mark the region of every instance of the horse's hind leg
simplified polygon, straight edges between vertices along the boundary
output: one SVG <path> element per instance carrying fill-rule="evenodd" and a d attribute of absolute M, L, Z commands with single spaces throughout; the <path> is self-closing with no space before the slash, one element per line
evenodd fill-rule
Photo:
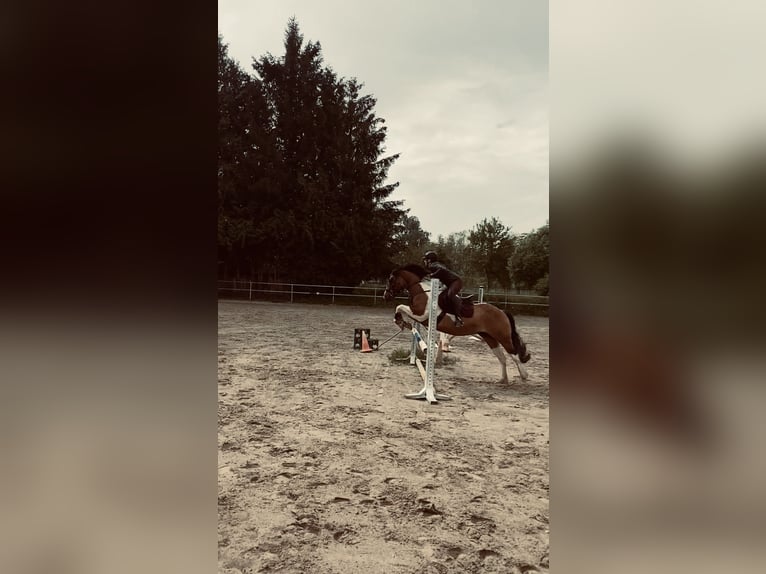
<path fill-rule="evenodd" d="M 505 355 L 503 349 L 495 338 L 485 333 L 478 333 L 497 357 L 501 365 L 502 371 L 502 377 L 499 382 L 502 384 L 508 383 L 507 367 Z"/>
<path fill-rule="evenodd" d="M 519 359 L 514 355 L 515 350 L 513 343 L 510 341 L 501 341 L 502 345 L 509 354 L 511 358 L 515 364 L 519 372 L 521 379 L 525 381 L 528 379 L 528 373 L 525 367 L 521 363 Z"/>
<path fill-rule="evenodd" d="M 521 379 L 525 381 L 528 379 L 528 373 L 526 369 L 521 363 L 514 355 L 510 355 L 512 360 L 513 360 L 519 372 Z"/>

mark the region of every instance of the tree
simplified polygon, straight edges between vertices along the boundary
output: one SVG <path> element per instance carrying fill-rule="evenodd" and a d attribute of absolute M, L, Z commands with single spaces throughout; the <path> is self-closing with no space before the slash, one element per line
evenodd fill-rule
<path fill-rule="evenodd" d="M 429 248 L 430 244 L 429 242 L 430 234 L 422 229 L 419 219 L 415 216 L 411 216 L 404 214 L 400 223 L 399 229 L 394 239 L 397 251 L 394 257 L 394 262 L 400 265 L 411 263 L 420 263 L 424 254 Z"/>
<path fill-rule="evenodd" d="M 471 280 L 470 278 L 474 270 L 472 259 L 471 248 L 468 242 L 466 231 L 450 233 L 447 237 L 439 235 L 436 242 L 429 245 L 427 249 L 435 251 L 438 255 L 440 261 L 460 275 L 463 280 L 464 285 L 468 284 Z"/>
<path fill-rule="evenodd" d="M 485 219 L 474 227 L 468 234 L 473 260 L 475 267 L 486 280 L 486 285 L 489 289 L 493 284 L 498 284 L 504 288 L 511 288 L 511 279 L 507 269 L 507 262 L 514 250 L 514 239 L 511 235 L 510 228 L 503 225 L 501 221 L 493 217 L 489 219 Z"/>
<path fill-rule="evenodd" d="M 240 161 L 245 147 L 245 130 L 243 124 L 246 120 L 240 112 L 240 99 L 248 77 L 228 55 L 227 48 L 219 34 L 218 39 L 218 171 L 218 243 L 220 257 L 225 261 L 234 249 L 244 246 L 251 223 L 246 213 L 243 212 L 237 191 L 239 187 L 237 165 Z"/>
<path fill-rule="evenodd" d="M 257 223 L 262 215 L 262 206 L 254 199 L 258 196 L 256 186 L 264 180 L 263 160 L 254 161 L 254 158 L 264 158 L 270 148 L 266 130 L 268 109 L 260 84 L 241 69 L 237 63 L 229 57 L 227 47 L 219 34 L 218 41 L 218 235 L 219 258 L 238 275 L 243 271 L 251 276 L 253 268 L 260 264 L 265 245 L 257 240 Z"/>
<path fill-rule="evenodd" d="M 535 289 L 540 295 L 548 295 L 549 259 L 550 246 L 549 231 L 549 224 L 547 223 L 535 231 L 522 235 L 517 241 L 516 247 L 508 262 L 508 269 L 513 280 L 516 285 L 527 289 Z"/>
<path fill-rule="evenodd" d="M 219 37 L 219 245 L 237 267 L 247 263 L 251 272 L 298 282 L 356 284 L 362 279 L 384 275 L 390 270 L 391 258 L 398 248 L 396 238 L 404 229 L 402 202 L 388 199 L 398 183 L 386 184 L 388 170 L 399 155 L 384 156 L 386 130 L 383 119 L 374 114 L 375 98 L 361 94 L 362 85 L 355 79 L 339 79 L 331 69 L 324 66 L 319 42 L 305 42 L 295 19 L 290 20 L 286 29 L 283 58 L 266 54 L 253 62 L 255 77 L 249 77 L 232 64 Z"/>

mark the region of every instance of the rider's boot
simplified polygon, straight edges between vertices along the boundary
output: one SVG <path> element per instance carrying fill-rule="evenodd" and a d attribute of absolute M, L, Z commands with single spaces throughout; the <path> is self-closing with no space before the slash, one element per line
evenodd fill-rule
<path fill-rule="evenodd" d="M 461 308 L 462 302 L 458 294 L 454 294 L 452 300 L 452 305 L 454 310 L 455 318 L 455 323 L 457 327 L 463 327 L 463 321 L 460 315 Z"/>

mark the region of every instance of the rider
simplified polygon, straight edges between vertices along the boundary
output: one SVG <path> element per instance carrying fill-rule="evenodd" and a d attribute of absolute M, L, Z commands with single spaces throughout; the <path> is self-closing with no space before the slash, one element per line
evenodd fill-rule
<path fill-rule="evenodd" d="M 457 327 L 463 326 L 463 322 L 460 313 L 462 302 L 459 294 L 463 286 L 461 278 L 443 264 L 438 261 L 437 254 L 433 251 L 429 251 L 425 253 L 423 260 L 426 270 L 434 277 L 440 280 L 447 288 L 447 298 L 451 301 L 455 317 L 455 323 Z"/>

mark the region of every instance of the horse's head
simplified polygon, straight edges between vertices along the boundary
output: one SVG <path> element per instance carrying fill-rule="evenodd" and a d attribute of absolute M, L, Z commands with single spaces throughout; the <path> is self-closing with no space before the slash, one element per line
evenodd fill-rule
<path fill-rule="evenodd" d="M 394 270 L 390 275 L 388 279 L 387 285 L 383 295 L 385 301 L 389 301 L 393 299 L 397 293 L 402 290 L 402 281 L 398 275 Z"/>
<path fill-rule="evenodd" d="M 393 299 L 395 295 L 404 290 L 407 290 L 418 283 L 427 275 L 427 271 L 419 265 L 409 264 L 394 270 L 389 276 L 387 286 L 384 292 L 384 298 L 386 301 Z"/>

